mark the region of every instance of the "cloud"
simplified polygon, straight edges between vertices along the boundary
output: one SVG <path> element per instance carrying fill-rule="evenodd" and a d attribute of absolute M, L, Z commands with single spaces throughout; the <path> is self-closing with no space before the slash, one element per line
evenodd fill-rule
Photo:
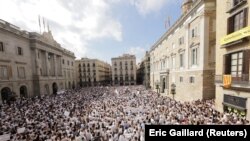
<path fill-rule="evenodd" d="M 45 17 L 49 24 L 55 39 L 65 48 L 75 52 L 76 57 L 80 57 L 85 56 L 88 50 L 88 46 L 91 41 L 98 39 L 102 39 L 107 38 L 112 39 L 116 41 L 122 41 L 122 26 L 120 22 L 112 16 L 111 6 L 116 2 L 113 0 L 70 0 L 72 1 L 64 0 L 21 0 L 2 0 L 0 7 L 0 18 L 29 31 L 34 31 L 39 32 L 38 15 Z"/>
<path fill-rule="evenodd" d="M 131 4 L 136 7 L 136 8 L 140 14 L 144 16 L 150 13 L 159 11 L 160 10 L 168 3 L 171 1 L 169 0 L 130 0 L 130 4 Z"/>
<path fill-rule="evenodd" d="M 144 56 L 146 52 L 145 48 L 138 46 L 136 47 L 130 47 L 127 53 L 134 55 L 136 55 L 137 62 L 140 62 Z"/>

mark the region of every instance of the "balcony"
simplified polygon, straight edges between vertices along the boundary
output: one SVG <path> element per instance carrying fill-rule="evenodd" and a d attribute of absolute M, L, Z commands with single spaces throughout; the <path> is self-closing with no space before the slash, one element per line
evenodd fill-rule
<path fill-rule="evenodd" d="M 243 89 L 249 91 L 250 91 L 250 85 L 249 74 L 244 74 L 240 76 L 232 76 L 232 82 L 230 90 L 231 89 Z M 221 85 L 223 85 L 223 75 L 216 75 L 215 78 L 215 83 Z"/>

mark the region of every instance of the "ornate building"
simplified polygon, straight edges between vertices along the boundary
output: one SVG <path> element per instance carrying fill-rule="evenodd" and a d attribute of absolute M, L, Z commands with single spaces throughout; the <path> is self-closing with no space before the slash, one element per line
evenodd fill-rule
<path fill-rule="evenodd" d="M 194 1 L 190 0 L 184 0 L 182 7 L 183 14 L 152 47 L 150 51 L 150 85 L 152 89 L 166 95 L 182 101 L 190 101 L 200 99 L 209 99 L 214 98 L 215 88 L 214 84 L 215 62 L 215 43 L 216 39 L 215 36 L 216 32 L 215 28 L 216 18 L 216 0 L 198 0 Z M 172 87 L 173 91 L 170 91 Z"/>
<path fill-rule="evenodd" d="M 112 81 L 113 85 L 122 85 L 120 86 L 127 85 L 136 85 L 136 59 L 135 55 L 123 54 L 125 55 L 114 58 L 110 59 L 112 60 Z"/>
<path fill-rule="evenodd" d="M 73 53 L 68 51 L 63 48 L 54 40 L 52 35 L 50 31 L 42 33 L 42 35 L 37 33 L 31 33 L 26 31 L 20 30 L 20 28 L 5 21 L 0 20 L 0 86 L 1 98 L 0 102 L 7 100 L 12 93 L 14 93 L 19 97 L 28 97 L 44 95 L 55 93 L 59 90 L 69 88 L 73 88 L 75 84 L 74 63 L 75 57 Z"/>
<path fill-rule="evenodd" d="M 111 66 L 107 63 L 104 62 L 97 59 L 82 58 L 81 60 L 76 60 L 77 81 L 78 85 L 78 86 L 82 87 L 91 86 L 110 85 L 111 83 Z"/>

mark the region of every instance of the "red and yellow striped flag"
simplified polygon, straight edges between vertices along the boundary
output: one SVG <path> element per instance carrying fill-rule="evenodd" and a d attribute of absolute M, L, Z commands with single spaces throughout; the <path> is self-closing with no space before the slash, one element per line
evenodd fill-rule
<path fill-rule="evenodd" d="M 223 78 L 223 84 L 224 88 L 230 88 L 232 83 L 232 76 L 230 75 L 224 75 Z"/>

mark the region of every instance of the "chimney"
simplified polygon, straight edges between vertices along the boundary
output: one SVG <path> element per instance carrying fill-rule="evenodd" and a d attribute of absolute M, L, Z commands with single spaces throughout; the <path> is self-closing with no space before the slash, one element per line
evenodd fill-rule
<path fill-rule="evenodd" d="M 193 0 L 183 0 L 182 9 L 182 13 L 183 15 L 187 13 L 191 8 L 193 3 Z"/>

